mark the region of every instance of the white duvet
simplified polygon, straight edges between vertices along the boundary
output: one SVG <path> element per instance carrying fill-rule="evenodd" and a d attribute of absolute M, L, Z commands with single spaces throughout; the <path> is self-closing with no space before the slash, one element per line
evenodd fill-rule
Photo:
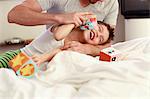
<path fill-rule="evenodd" d="M 31 79 L 27 79 L 19 77 L 17 77 L 13 71 L 8 69 L 0 69 L 0 99 L 150 99 L 150 38 L 142 38 L 124 42 L 115 44 L 113 47 L 119 50 L 123 53 L 123 59 L 125 60 L 113 62 L 104 62 L 90 56 L 74 52 L 65 51 L 58 53 L 48 65 L 48 69 L 42 73 L 42 71 L 37 74 L 35 78 Z"/>

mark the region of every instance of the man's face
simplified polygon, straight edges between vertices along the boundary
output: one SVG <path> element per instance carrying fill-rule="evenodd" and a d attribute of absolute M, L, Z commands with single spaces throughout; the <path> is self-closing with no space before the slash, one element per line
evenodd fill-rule
<path fill-rule="evenodd" d="M 88 1 L 92 4 L 95 4 L 96 2 L 101 1 L 101 2 L 105 0 L 90 0 Z"/>

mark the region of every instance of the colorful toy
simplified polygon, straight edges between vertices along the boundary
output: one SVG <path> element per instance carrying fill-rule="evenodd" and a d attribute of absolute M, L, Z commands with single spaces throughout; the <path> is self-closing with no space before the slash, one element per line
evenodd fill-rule
<path fill-rule="evenodd" d="M 97 22 L 96 15 L 88 14 L 89 15 L 85 15 L 85 24 L 81 26 L 80 27 L 81 30 L 87 30 L 96 29 L 97 27 Z"/>
<path fill-rule="evenodd" d="M 106 48 L 100 51 L 100 55 L 99 60 L 104 61 L 109 61 L 107 62 L 116 61 L 120 60 L 121 54 L 121 52 L 120 51 L 113 48 L 114 47 L 108 47 L 110 48 Z"/>
<path fill-rule="evenodd" d="M 28 56 L 22 52 L 20 52 L 17 56 L 13 57 L 15 58 L 13 59 L 9 62 L 10 67 L 15 71 L 17 75 L 27 78 L 29 78 L 33 77 L 38 70 L 38 68 L 35 62 Z"/>

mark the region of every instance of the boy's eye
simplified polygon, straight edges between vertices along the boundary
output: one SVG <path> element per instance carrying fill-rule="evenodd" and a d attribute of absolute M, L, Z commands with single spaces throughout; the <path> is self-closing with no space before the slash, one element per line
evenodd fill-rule
<path fill-rule="evenodd" d="M 102 32 L 102 30 L 100 26 L 99 27 L 99 32 Z"/>
<path fill-rule="evenodd" d="M 99 32 L 102 32 L 103 31 L 103 27 L 99 25 L 98 28 L 99 26 Z"/>
<path fill-rule="evenodd" d="M 102 44 L 104 40 L 103 36 L 100 36 L 99 40 L 99 44 Z"/>

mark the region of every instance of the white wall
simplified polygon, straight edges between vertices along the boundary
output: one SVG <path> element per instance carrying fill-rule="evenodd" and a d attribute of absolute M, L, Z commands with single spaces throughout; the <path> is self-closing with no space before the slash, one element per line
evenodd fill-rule
<path fill-rule="evenodd" d="M 134 19 L 124 19 L 124 17 L 120 14 L 122 13 L 119 13 L 118 20 L 116 28 L 114 43 L 116 43 L 122 41 L 129 40 L 142 37 L 150 37 L 150 18 L 146 18 Z"/>
<path fill-rule="evenodd" d="M 34 38 L 40 34 L 40 33 L 44 31 L 45 27 L 46 26 L 36 26 L 32 27 L 34 26 L 30 27 L 22 26 L 14 24 L 11 24 L 7 22 L 7 14 L 10 10 L 13 7 L 17 4 L 19 3 L 17 2 L 22 0 L 0 0 L 0 42 L 4 41 L 6 39 L 14 37 L 20 37 L 24 39 L 29 39 Z"/>
<path fill-rule="evenodd" d="M 129 40 L 141 37 L 150 37 L 150 18 L 144 18 L 146 19 L 142 18 L 144 19 L 126 19 L 125 22 L 125 40 Z"/>
<path fill-rule="evenodd" d="M 125 39 L 125 20 L 123 14 L 122 16 L 120 11 L 119 13 L 117 23 L 115 32 L 114 43 L 121 42 L 119 41 L 124 41 Z"/>

